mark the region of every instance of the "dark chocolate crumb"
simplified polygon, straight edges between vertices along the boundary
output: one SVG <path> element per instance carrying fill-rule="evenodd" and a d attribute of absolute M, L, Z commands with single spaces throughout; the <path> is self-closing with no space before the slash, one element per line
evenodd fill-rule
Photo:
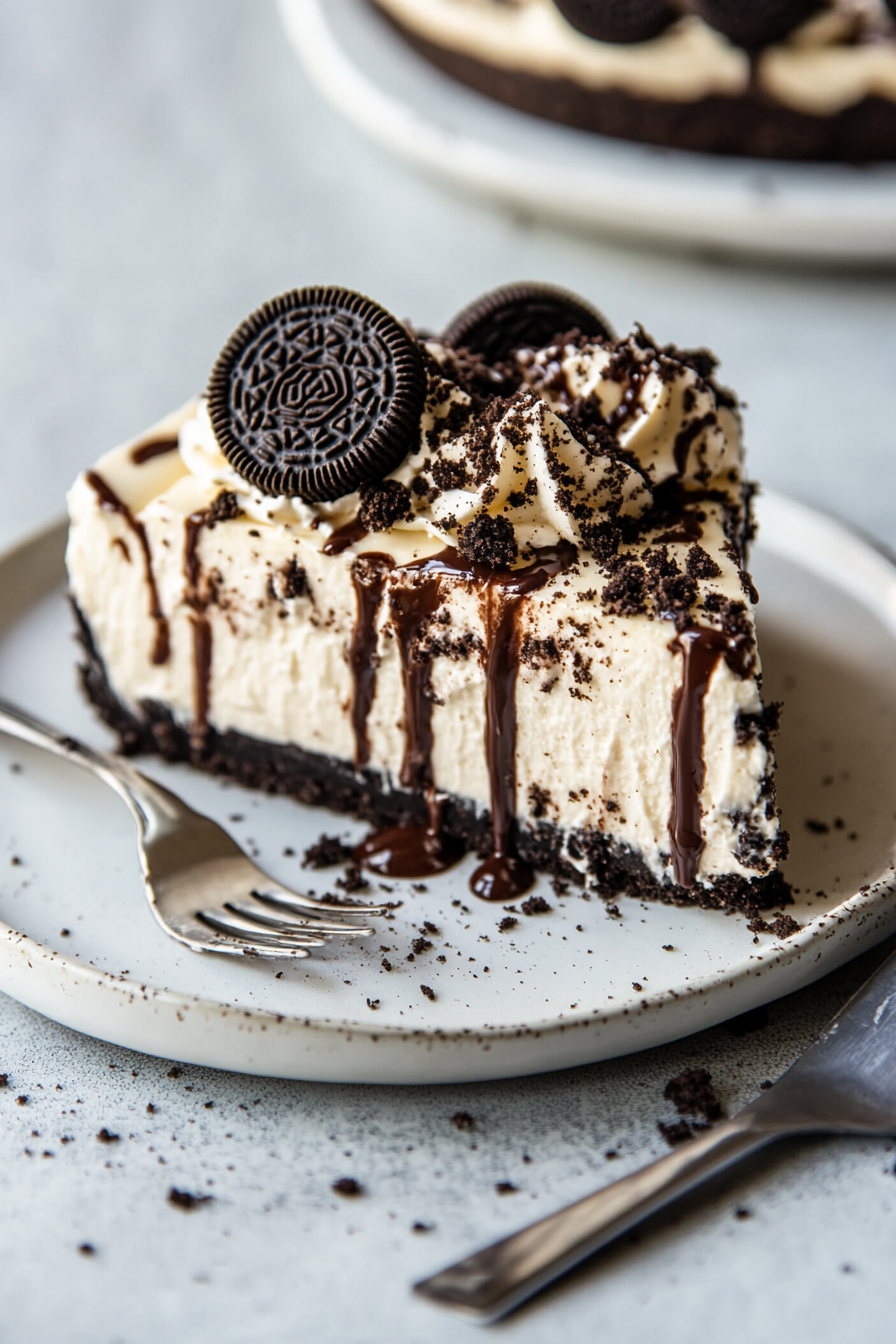
<path fill-rule="evenodd" d="M 502 1181 L 497 1183 L 495 1187 L 496 1191 L 499 1195 L 506 1195 L 516 1193 L 519 1189 L 511 1181 Z"/>
<path fill-rule="evenodd" d="M 344 877 L 336 879 L 336 885 L 341 888 L 349 894 L 360 892 L 369 888 L 370 884 L 367 878 L 363 876 L 359 867 L 354 863 L 349 863 L 346 867 Z"/>
<path fill-rule="evenodd" d="M 821 821 L 809 818 L 807 818 L 804 823 L 807 830 L 814 834 L 825 834 L 829 833 L 830 829 L 829 825 Z"/>
<path fill-rule="evenodd" d="M 662 946 L 662 950 L 671 951 L 675 950 L 674 945 L 668 944 Z"/>
<path fill-rule="evenodd" d="M 693 1115 L 700 1116 L 709 1123 L 722 1118 L 722 1107 L 711 1085 L 711 1074 L 703 1068 L 689 1068 L 667 1082 L 663 1094 L 664 1099 L 672 1102 L 680 1115 Z"/>
<path fill-rule="evenodd" d="M 0 1075 L 0 1089 L 7 1088 L 8 1086 L 8 1075 L 4 1073 Z"/>
<path fill-rule="evenodd" d="M 745 1220 L 753 1216 L 749 1209 L 742 1207 L 738 1207 L 734 1213 L 734 1217 L 739 1220 Z"/>
<path fill-rule="evenodd" d="M 794 918 L 786 914 L 782 914 L 770 924 L 770 931 L 777 937 L 781 939 L 786 939 L 801 931 L 802 927 Z"/>
<path fill-rule="evenodd" d="M 475 1121 L 472 1115 L 465 1111 L 457 1111 L 450 1117 L 451 1121 L 458 1130 L 467 1132 L 472 1131 L 475 1127 Z"/>
<path fill-rule="evenodd" d="M 337 837 L 322 834 L 316 842 L 304 851 L 302 866 L 307 868 L 318 869 L 333 866 L 351 861 L 353 854 L 352 849 L 346 845 Z"/>
<path fill-rule="evenodd" d="M 658 1122 L 659 1131 L 668 1144 L 673 1147 L 683 1142 L 691 1140 L 697 1132 L 708 1127 L 699 1123 L 690 1124 L 687 1120 L 672 1123 Z"/>
<path fill-rule="evenodd" d="M 632 981 L 632 988 L 637 992 L 643 992 L 643 986 L 641 983 Z"/>
<path fill-rule="evenodd" d="M 546 900 L 541 896 L 533 896 L 522 902 L 520 909 L 528 916 L 532 916 L 550 912 L 552 908 Z"/>
<path fill-rule="evenodd" d="M 80 1244 L 77 1249 L 80 1254 L 84 1256 L 92 1256 L 96 1253 L 94 1246 L 90 1243 L 85 1242 Z"/>
<path fill-rule="evenodd" d="M 167 1076 L 170 1079 L 178 1079 L 181 1075 L 181 1070 L 178 1066 L 174 1066 L 168 1071 Z"/>
<path fill-rule="evenodd" d="M 712 579 L 720 576 L 722 572 L 721 568 L 703 548 L 695 543 L 690 547 L 687 558 L 687 572 L 690 577 L 696 579 Z"/>
<path fill-rule="evenodd" d="M 435 993 L 429 986 L 421 984 L 420 987 L 422 993 L 429 1001 L 434 1001 L 436 997 Z"/>
<path fill-rule="evenodd" d="M 361 523 L 368 531 L 385 531 L 392 527 L 394 523 L 400 520 L 408 520 L 412 515 L 411 494 L 407 487 L 396 480 L 385 480 L 380 482 L 370 483 L 361 487 L 361 499 L 358 516 Z"/>
<path fill-rule="evenodd" d="M 506 517 L 480 514 L 469 523 L 458 528 L 458 550 L 464 558 L 491 568 L 507 568 L 517 558 L 518 548 L 513 526 Z"/>
<path fill-rule="evenodd" d="M 111 1132 L 104 1126 L 96 1135 L 97 1140 L 103 1143 L 112 1143 L 117 1142 L 121 1139 L 118 1134 Z"/>
<path fill-rule="evenodd" d="M 612 902 L 606 902 L 605 907 L 608 916 L 614 919 L 621 919 L 622 917 L 618 905 Z"/>
<path fill-rule="evenodd" d="M 205 512 L 205 526 L 212 529 L 217 522 L 228 521 L 240 517 L 243 512 L 238 502 L 236 494 L 232 491 L 224 491 L 220 493 Z"/>
<path fill-rule="evenodd" d="M 765 1091 L 770 1090 L 773 1086 L 773 1082 L 767 1079 L 760 1082 L 760 1090 Z"/>
<path fill-rule="evenodd" d="M 515 918 L 511 916 L 506 916 L 501 919 L 497 927 L 502 932 L 508 932 L 512 929 L 517 926 L 519 921 Z"/>
<path fill-rule="evenodd" d="M 392 964 L 384 957 L 381 962 L 383 969 L 390 973 L 393 968 Z"/>
<path fill-rule="evenodd" d="M 146 1113 L 151 1115 L 156 1113 L 157 1109 L 155 1105 L 151 1102 L 146 1104 Z"/>
<path fill-rule="evenodd" d="M 21 1095 L 16 1098 L 16 1102 L 19 1106 L 23 1106 L 28 1104 L 29 1099 L 27 1095 Z"/>
<path fill-rule="evenodd" d="M 185 1211 L 191 1211 L 203 1204 L 212 1202 L 214 1197 L 210 1195 L 196 1195 L 186 1191 L 171 1187 L 168 1193 L 167 1200 L 169 1204 Z"/>
<path fill-rule="evenodd" d="M 412 1225 L 412 1231 L 416 1234 L 424 1234 L 428 1233 L 434 1229 L 434 1224 L 429 1224 L 419 1221 L 415 1221 Z"/>
<path fill-rule="evenodd" d="M 373 1000 L 367 997 L 366 1001 L 368 1008 L 372 1010 L 376 1010 L 379 1008 L 380 1002 L 378 998 Z"/>
<path fill-rule="evenodd" d="M 355 1178 L 347 1177 L 343 1177 L 338 1179 L 332 1183 L 331 1188 L 333 1191 L 341 1196 L 351 1198 L 360 1196 L 363 1192 L 363 1188 Z"/>

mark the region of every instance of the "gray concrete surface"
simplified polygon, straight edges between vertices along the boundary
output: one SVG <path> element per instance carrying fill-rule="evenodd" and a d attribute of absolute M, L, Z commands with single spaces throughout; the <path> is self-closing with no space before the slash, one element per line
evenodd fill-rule
<path fill-rule="evenodd" d="M 638 318 L 661 339 L 716 347 L 726 376 L 745 399 L 752 471 L 761 481 L 831 510 L 895 546 L 892 402 L 896 276 L 759 267 L 717 258 L 672 256 L 568 234 L 445 193 L 384 157 L 336 118 L 307 87 L 267 2 L 2 0 L 0 29 L 0 545 L 60 514 L 65 489 L 79 468 L 195 391 L 232 326 L 261 299 L 293 284 L 334 281 L 364 289 L 393 309 L 434 327 L 476 292 L 509 278 L 547 278 L 583 291 L 621 327 Z M 559 1075 L 486 1086 L 412 1090 L 301 1085 L 182 1069 L 81 1038 L 0 997 L 0 1178 L 1 1341 L 332 1341 L 348 1344 L 461 1340 L 475 1329 L 411 1301 L 407 1284 L 465 1250 L 633 1168 L 663 1149 L 655 1122 L 673 1117 L 662 1085 L 686 1064 L 709 1067 L 730 1109 L 788 1064 L 870 968 L 878 952 L 770 1010 L 768 1025 L 743 1035 L 724 1028 L 640 1056 Z M 493 1332 L 501 1339 L 684 1343 L 697 1338 L 802 1343 L 891 1337 L 894 1156 L 886 1142 L 814 1140 L 763 1154 L 604 1255 Z M 214 1198 L 186 1212 L 166 1200 L 171 1186 Z M 363 1196 L 341 1201 L 329 1188 L 343 1174 L 362 1182 Z M 475 1116 L 472 1133 L 457 1131 L 449 1118 L 460 1109 Z M 501 1198 L 494 1185 L 506 1179 L 520 1188 Z"/>

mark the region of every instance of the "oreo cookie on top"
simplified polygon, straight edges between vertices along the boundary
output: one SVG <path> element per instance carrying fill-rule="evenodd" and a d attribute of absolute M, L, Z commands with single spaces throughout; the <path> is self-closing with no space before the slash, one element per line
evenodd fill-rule
<path fill-rule="evenodd" d="M 483 358 L 487 364 L 496 364 L 507 359 L 516 349 L 542 349 L 561 334 L 577 328 L 584 336 L 607 340 L 613 340 L 612 329 L 600 313 L 588 303 L 571 292 L 551 285 L 521 282 L 500 287 L 482 296 L 466 307 L 450 322 L 441 339 L 449 346 L 468 349 Z"/>
<path fill-rule="evenodd" d="M 268 495 L 297 496 L 309 502 L 338 499 L 371 479 L 381 479 L 403 459 L 417 436 L 426 388 L 424 365 L 418 346 L 406 329 L 387 311 L 360 294 L 333 286 L 293 290 L 269 301 L 248 317 L 230 338 L 213 368 L 208 389 L 209 412 L 218 443 L 237 473 Z"/>

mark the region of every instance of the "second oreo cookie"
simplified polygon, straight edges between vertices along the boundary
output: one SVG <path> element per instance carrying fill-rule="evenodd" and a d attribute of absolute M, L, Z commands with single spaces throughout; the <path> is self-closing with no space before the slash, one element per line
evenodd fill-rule
<path fill-rule="evenodd" d="M 517 283 L 501 287 L 484 295 L 463 309 L 447 327 L 442 338 L 450 346 L 467 348 L 483 357 L 487 364 L 495 364 L 507 358 L 514 350 L 522 348 L 539 349 L 549 344 L 558 335 L 576 328 L 586 336 L 612 340 L 614 336 L 609 325 L 597 310 L 574 294 L 562 288 L 534 283 Z"/>
<path fill-rule="evenodd" d="M 363 295 L 331 286 L 294 290 L 269 301 L 248 317 L 225 345 L 212 371 L 208 392 L 210 416 L 219 445 L 237 473 L 267 494 L 296 496 L 309 501 L 334 500 L 393 470 L 414 444 L 427 386 L 422 358 L 414 339 L 393 316 Z"/>

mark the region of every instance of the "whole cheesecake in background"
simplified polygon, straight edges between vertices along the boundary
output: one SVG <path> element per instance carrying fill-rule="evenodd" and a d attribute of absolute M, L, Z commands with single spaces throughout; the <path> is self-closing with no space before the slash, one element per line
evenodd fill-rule
<path fill-rule="evenodd" d="M 419 52 L 459 81 L 514 108 L 582 129 L 624 139 L 703 152 L 776 159 L 863 162 L 896 159 L 896 0 L 369 0 Z"/>
<path fill-rule="evenodd" d="M 757 597 L 746 566 L 753 488 L 743 477 L 740 423 L 735 398 L 715 384 L 711 354 L 660 346 L 640 329 L 619 340 L 591 305 L 551 286 L 515 285 L 493 292 L 462 311 L 439 339 L 417 336 L 368 299 L 341 289 L 307 289 L 280 296 L 251 315 L 224 347 L 202 396 L 139 438 L 101 457 L 70 490 L 69 582 L 86 656 L 83 685 L 128 752 L 155 751 L 260 788 L 361 816 L 375 827 L 358 856 L 383 874 L 421 876 L 443 870 L 470 848 L 482 859 L 471 884 L 477 895 L 507 901 L 525 892 L 537 868 L 614 893 L 751 911 L 788 900 L 777 864 L 787 850 L 775 803 L 771 741 L 778 708 L 763 707 L 753 611 Z"/>

